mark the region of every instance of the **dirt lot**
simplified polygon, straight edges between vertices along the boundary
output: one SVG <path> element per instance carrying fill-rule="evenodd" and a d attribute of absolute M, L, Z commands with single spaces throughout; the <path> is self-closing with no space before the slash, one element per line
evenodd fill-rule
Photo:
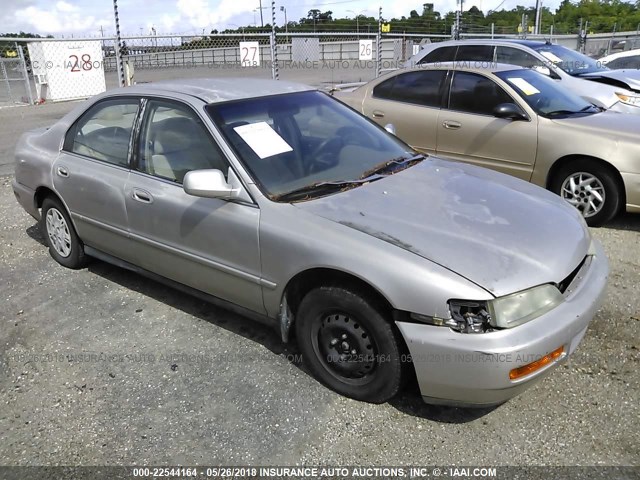
<path fill-rule="evenodd" d="M 592 231 L 603 243 L 611 261 L 610 293 L 575 355 L 552 375 L 521 396 L 496 409 L 471 411 L 423 405 L 415 388 L 386 405 L 370 405 L 340 397 L 316 382 L 297 361 L 295 346 L 283 346 L 272 330 L 136 275 L 97 261 L 82 271 L 66 270 L 51 259 L 35 221 L 19 207 L 12 194 L 9 176 L 0 176 L 0 302 L 0 464 L 10 465 L 252 464 L 257 465 L 309 464 L 376 465 L 639 465 L 640 451 L 640 215 L 624 215 L 607 227 Z M 73 103 L 0 110 L 0 175 L 13 173 L 11 153 L 18 134 L 26 128 L 50 123 L 73 107 Z"/>

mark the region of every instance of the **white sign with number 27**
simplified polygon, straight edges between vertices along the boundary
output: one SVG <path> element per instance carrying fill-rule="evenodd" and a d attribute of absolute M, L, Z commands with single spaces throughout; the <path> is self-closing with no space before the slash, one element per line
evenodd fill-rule
<path fill-rule="evenodd" d="M 240 59 L 242 67 L 255 67 L 260 66 L 260 48 L 258 42 L 239 42 L 240 52 Z"/>

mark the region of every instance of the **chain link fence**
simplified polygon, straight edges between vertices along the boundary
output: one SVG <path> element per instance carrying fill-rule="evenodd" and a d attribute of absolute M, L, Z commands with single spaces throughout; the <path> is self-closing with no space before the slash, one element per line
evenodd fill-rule
<path fill-rule="evenodd" d="M 323 32 L 225 33 L 197 36 L 123 36 L 119 47 L 114 37 L 103 37 L 79 39 L 23 38 L 0 38 L 0 106 L 85 98 L 101 91 L 119 86 L 118 59 L 122 58 L 126 84 L 203 77 L 235 77 L 276 78 L 310 84 L 319 87 L 368 81 L 387 70 L 398 68 L 425 44 L 452 39 L 450 35 L 400 32 L 378 33 L 377 26 L 355 32 Z M 489 31 L 461 32 L 461 38 L 521 38 L 549 40 L 596 57 L 612 52 L 640 47 L 640 37 L 637 32 L 619 32 L 615 34 L 590 34 L 586 38 L 576 34 L 564 35 L 496 34 L 493 28 Z"/>
<path fill-rule="evenodd" d="M 34 100 L 31 86 L 30 75 L 31 69 L 27 61 L 23 47 L 17 43 L 1 42 L 0 45 L 0 106 L 4 106 L 18 104 L 32 104 Z"/>

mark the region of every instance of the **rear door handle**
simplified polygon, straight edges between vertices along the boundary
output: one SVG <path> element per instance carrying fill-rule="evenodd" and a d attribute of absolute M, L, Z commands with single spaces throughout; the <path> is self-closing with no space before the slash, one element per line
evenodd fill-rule
<path fill-rule="evenodd" d="M 136 188 L 133 189 L 132 197 L 133 199 L 142 203 L 146 203 L 149 204 L 153 203 L 153 199 L 152 195 L 148 192 L 144 190 Z"/>
<path fill-rule="evenodd" d="M 461 128 L 462 124 L 456 121 L 444 121 L 442 125 L 443 125 L 444 128 L 449 129 L 457 129 Z"/>
<path fill-rule="evenodd" d="M 372 113 L 372 116 L 375 118 L 383 118 L 384 116 L 384 112 L 378 110 L 374 110 Z"/>
<path fill-rule="evenodd" d="M 69 177 L 69 173 L 66 167 L 62 166 L 58 166 L 56 170 L 57 175 L 63 177 Z"/>

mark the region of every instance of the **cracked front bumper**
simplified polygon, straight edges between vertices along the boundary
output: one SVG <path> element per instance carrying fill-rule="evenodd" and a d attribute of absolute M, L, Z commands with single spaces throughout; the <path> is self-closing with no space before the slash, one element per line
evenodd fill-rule
<path fill-rule="evenodd" d="M 591 320 L 600 306 L 605 294 L 609 268 L 607 259 L 600 243 L 594 240 L 596 253 L 588 267 L 569 287 L 571 293 L 565 294 L 565 301 L 553 310 L 532 321 L 514 328 L 481 334 L 462 334 L 445 327 L 405 322 L 397 322 L 411 355 L 423 399 L 426 403 L 481 407 L 499 404 L 517 395 L 541 379 L 563 360 L 573 353 L 582 339 Z M 564 347 L 564 352 L 560 359 L 518 380 L 510 380 L 509 373 L 512 369 L 524 366 L 541 358 L 560 347 Z"/>

